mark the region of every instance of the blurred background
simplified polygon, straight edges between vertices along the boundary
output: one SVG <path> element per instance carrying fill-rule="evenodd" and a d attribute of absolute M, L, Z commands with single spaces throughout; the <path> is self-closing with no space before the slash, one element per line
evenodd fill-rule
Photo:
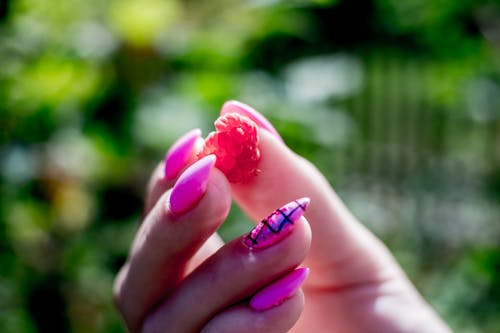
<path fill-rule="evenodd" d="M 198 126 L 208 134 L 223 102 L 235 98 L 256 107 L 272 121 L 290 147 L 317 164 L 357 216 L 388 245 L 417 287 L 457 332 L 498 332 L 500 325 L 500 1 L 472 0 L 246 0 L 192 1 L 170 0 L 0 0 L 0 332 L 124 332 L 111 300 L 112 279 L 124 261 L 141 213 L 142 197 L 149 173 L 179 134 Z M 221 232 L 227 240 L 248 230 L 251 223 L 234 207 Z"/>

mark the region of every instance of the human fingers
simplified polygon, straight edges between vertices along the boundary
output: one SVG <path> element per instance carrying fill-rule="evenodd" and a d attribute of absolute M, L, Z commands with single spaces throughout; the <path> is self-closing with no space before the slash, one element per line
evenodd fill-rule
<path fill-rule="evenodd" d="M 237 203 L 257 222 L 260 215 L 278 203 L 299 196 L 307 196 L 311 198 L 311 205 L 306 215 L 311 225 L 314 235 L 310 253 L 305 264 L 311 267 L 312 273 L 307 285 L 314 285 L 321 288 L 348 285 L 367 281 L 382 280 L 389 276 L 400 274 L 400 270 L 384 246 L 354 218 L 323 176 L 313 165 L 293 152 L 286 146 L 268 121 L 263 121 L 263 116 L 245 104 L 237 102 L 228 102 L 222 107 L 221 115 L 234 112 L 250 118 L 261 127 L 259 146 L 261 157 L 258 167 L 260 173 L 248 182 L 231 185 Z"/>
<path fill-rule="evenodd" d="M 143 332 L 199 332 L 208 321 L 224 309 L 247 298 L 263 287 L 292 270 L 302 262 L 309 248 L 311 236 L 308 222 L 303 218 L 299 218 L 307 203 L 304 198 L 291 203 L 283 207 L 266 218 L 249 233 L 228 243 L 194 270 L 147 318 L 143 328 Z M 258 308 L 264 308 L 262 299 L 258 299 L 253 304 Z"/>
<path fill-rule="evenodd" d="M 116 303 L 130 331 L 134 332 L 138 331 L 147 312 L 173 289 L 186 274 L 192 257 L 204 243 L 224 221 L 228 213 L 231 202 L 229 187 L 225 176 L 213 167 L 215 162 L 215 156 L 207 156 L 187 168 L 179 178 L 171 191 L 167 191 L 157 202 L 145 219 L 137 233 L 127 262 L 116 279 L 114 291 Z"/>
<path fill-rule="evenodd" d="M 203 140 L 201 137 L 201 130 L 197 128 L 187 132 L 174 142 L 167 152 L 164 160 L 157 165 L 148 183 L 145 204 L 145 213 L 149 212 L 161 195 L 174 185 L 179 175 L 191 164 L 196 160 L 196 154 L 200 149 L 203 144 Z"/>
<path fill-rule="evenodd" d="M 299 289 L 281 303 L 273 307 L 260 311 L 256 310 L 247 304 L 239 304 L 231 307 L 214 316 L 202 329 L 200 333 L 231 333 L 235 332 L 242 333 L 253 333 L 257 332 L 276 333 L 287 332 L 292 328 L 299 318 L 304 306 L 304 295 L 301 289 Z M 269 287 L 274 287 L 277 283 L 272 283 Z M 297 283 L 296 281 L 292 287 L 296 287 Z"/>

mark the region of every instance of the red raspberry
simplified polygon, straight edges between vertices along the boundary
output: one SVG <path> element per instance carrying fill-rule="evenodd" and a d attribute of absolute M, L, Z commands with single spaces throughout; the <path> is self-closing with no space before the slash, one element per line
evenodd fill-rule
<path fill-rule="evenodd" d="M 259 139 L 256 124 L 248 118 L 235 113 L 229 113 L 218 118 L 214 123 L 216 131 L 209 134 L 206 139 L 202 150 L 198 155 L 198 159 L 210 154 L 215 154 L 217 158 L 216 165 L 226 176 L 231 183 L 240 183 L 248 181 L 257 174 L 257 166 L 260 159 L 260 152 L 258 147 Z"/>

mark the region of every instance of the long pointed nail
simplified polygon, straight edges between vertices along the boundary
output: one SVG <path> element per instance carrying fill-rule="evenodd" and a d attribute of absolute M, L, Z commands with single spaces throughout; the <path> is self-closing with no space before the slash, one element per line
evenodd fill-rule
<path fill-rule="evenodd" d="M 206 189 L 210 173 L 214 166 L 216 161 L 215 155 L 208 155 L 193 164 L 183 172 L 173 187 L 170 199 L 170 211 L 175 214 L 181 214 L 187 211 L 195 205 L 199 201 L 206 191 Z"/>
<path fill-rule="evenodd" d="M 166 155 L 165 162 L 165 178 L 169 180 L 173 179 L 177 176 L 179 172 L 186 164 L 188 160 L 193 149 L 194 145 L 196 141 L 201 135 L 201 129 L 193 129 L 182 136 L 175 142 L 168 151 Z"/>
<path fill-rule="evenodd" d="M 287 299 L 294 295 L 306 279 L 309 273 L 309 268 L 300 268 L 293 271 L 284 277 L 266 287 L 253 296 L 250 301 L 250 305 L 254 310 L 263 311 L 272 308 L 281 304 Z"/>
<path fill-rule="evenodd" d="M 245 236 L 243 240 L 245 245 L 252 249 L 263 249 L 275 244 L 288 235 L 293 230 L 295 222 L 303 215 L 310 201 L 310 198 L 300 198 L 285 205 L 272 213 L 264 219 Z"/>
<path fill-rule="evenodd" d="M 224 103 L 221 110 L 220 115 L 222 116 L 228 113 L 234 112 L 247 117 L 253 121 L 261 128 L 266 130 L 272 134 L 281 141 L 283 142 L 283 140 L 277 131 L 269 121 L 260 113 L 248 105 L 241 102 L 232 100 Z"/>

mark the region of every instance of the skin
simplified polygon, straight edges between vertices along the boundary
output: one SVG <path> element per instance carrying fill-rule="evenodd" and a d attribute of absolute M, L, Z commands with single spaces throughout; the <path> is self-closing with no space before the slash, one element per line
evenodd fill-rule
<path fill-rule="evenodd" d="M 224 176 L 216 169 L 212 171 L 205 195 L 190 211 L 174 219 L 169 215 L 168 200 L 175 179 L 167 182 L 162 175 L 163 166 L 159 164 L 150 181 L 145 206 L 146 215 L 137 233 L 129 259 L 116 278 L 114 291 L 116 303 L 130 332 L 395 332 L 451 332 L 448 328 L 414 288 L 385 246 L 356 220 L 317 169 L 308 162 L 288 149 L 283 142 L 265 131 L 260 130 L 262 156 L 259 175 L 246 184 L 229 184 Z M 239 238 L 225 245 L 215 232 L 227 216 L 232 198 L 257 223 L 271 212 L 285 203 L 304 196 L 311 197 L 311 203 L 304 217 L 299 220 L 291 234 L 270 248 L 253 252 L 244 246 Z M 253 311 L 248 304 L 248 299 L 259 290 L 299 265 L 310 267 L 310 276 L 299 291 L 280 305 L 262 312 Z M 194 162 L 194 154 L 188 164 Z"/>

